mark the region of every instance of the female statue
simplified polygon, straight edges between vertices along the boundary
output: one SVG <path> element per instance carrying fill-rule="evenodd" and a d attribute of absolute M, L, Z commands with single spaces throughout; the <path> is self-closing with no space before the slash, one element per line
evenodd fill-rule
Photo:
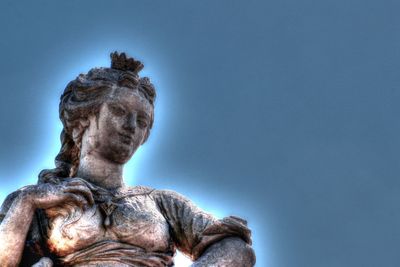
<path fill-rule="evenodd" d="M 148 77 L 140 78 L 138 72 L 144 67 L 140 62 L 115 52 L 111 54 L 111 68 L 94 68 L 86 74 L 81 74 L 67 85 L 60 99 L 59 114 L 64 127 L 61 136 L 62 147 L 55 160 L 56 168 L 42 171 L 37 184 L 24 187 L 9 195 L 4 202 L 0 211 L 0 266 L 147 266 L 151 267 L 173 266 L 173 257 L 177 248 L 194 260 L 193 266 L 253 266 L 256 261 L 251 247 L 250 232 L 244 220 L 233 216 L 218 220 L 198 208 L 186 198 L 172 191 L 155 189 L 139 186 L 131 187 L 124 185 L 122 176 L 123 166 L 131 158 L 138 147 L 146 141 L 153 125 L 155 90 Z"/>

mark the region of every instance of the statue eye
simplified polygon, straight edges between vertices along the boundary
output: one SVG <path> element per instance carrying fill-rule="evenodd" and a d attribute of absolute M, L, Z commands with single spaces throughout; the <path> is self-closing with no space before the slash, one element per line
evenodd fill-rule
<path fill-rule="evenodd" d="M 119 106 L 111 105 L 110 108 L 111 112 L 115 115 L 118 116 L 122 116 L 126 114 L 126 112 L 123 108 Z"/>
<path fill-rule="evenodd" d="M 137 121 L 137 122 L 139 126 L 139 127 L 144 128 L 146 128 L 148 125 L 147 120 L 143 118 L 141 118 L 139 117 Z"/>

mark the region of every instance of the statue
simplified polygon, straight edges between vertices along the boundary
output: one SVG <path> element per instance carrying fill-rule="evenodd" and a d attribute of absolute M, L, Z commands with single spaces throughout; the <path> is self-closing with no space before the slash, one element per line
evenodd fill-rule
<path fill-rule="evenodd" d="M 255 258 L 251 245 L 251 236 L 245 220 L 232 216 L 219 220 L 201 210 L 186 198 L 176 192 L 139 186 L 124 186 L 122 174 L 124 164 L 131 158 L 136 150 L 149 136 L 154 116 L 155 89 L 147 77 L 140 78 L 138 74 L 143 67 L 142 63 L 116 52 L 111 54 L 111 68 L 94 68 L 86 74 L 81 74 L 67 85 L 60 99 L 59 114 L 64 127 L 61 136 L 62 147 L 55 160 L 56 168 L 42 171 L 37 184 L 24 187 L 8 195 L 0 209 L 0 266 L 117 266 L 121 267 L 144 266 L 152 267 L 173 266 L 173 257 L 177 248 L 193 259 L 193 266 L 254 266 Z"/>

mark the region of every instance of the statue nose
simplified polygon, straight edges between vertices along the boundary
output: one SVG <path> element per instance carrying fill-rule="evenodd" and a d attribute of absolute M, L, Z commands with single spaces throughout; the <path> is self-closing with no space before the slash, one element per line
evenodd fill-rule
<path fill-rule="evenodd" d="M 128 117 L 124 128 L 127 130 L 134 132 L 135 128 L 136 129 L 137 124 L 136 120 L 137 122 L 136 116 L 137 118 L 136 114 L 130 114 Z"/>

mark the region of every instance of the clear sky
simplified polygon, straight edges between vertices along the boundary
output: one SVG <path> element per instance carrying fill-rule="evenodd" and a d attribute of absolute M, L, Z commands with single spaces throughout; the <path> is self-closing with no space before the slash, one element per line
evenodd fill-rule
<path fill-rule="evenodd" d="M 0 202 L 9 193 L 24 185 L 35 182 L 40 169 L 51 168 L 59 147 L 58 99 L 68 81 L 96 66 L 109 66 L 109 53 L 115 50 L 124 51 L 145 63 L 143 74 L 151 78 L 157 89 L 156 118 L 152 136 L 127 166 L 125 173 L 126 182 L 176 190 L 192 199 L 201 207 L 219 217 L 233 214 L 246 218 L 252 230 L 259 267 L 355 267 L 400 267 L 400 179 L 400 119 L 400 1 L 345 0 L 187 1 L 76 1 L 20 1 L 2 0 L 0 4 L 0 65 L 1 85 L 0 108 Z"/>

